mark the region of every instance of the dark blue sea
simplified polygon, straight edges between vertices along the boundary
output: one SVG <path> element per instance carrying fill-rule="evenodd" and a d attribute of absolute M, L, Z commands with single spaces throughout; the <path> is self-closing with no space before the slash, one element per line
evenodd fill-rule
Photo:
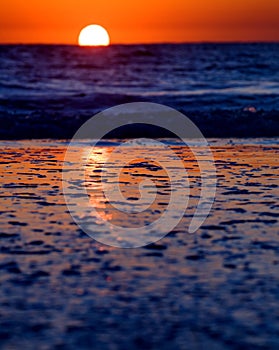
<path fill-rule="evenodd" d="M 48 45 L 0 45 L 0 350 L 174 350 L 279 350 L 279 162 L 279 44 L 169 44 L 165 45 L 135 45 L 100 48 Z M 197 124 L 208 139 L 210 152 L 195 140 L 190 144 L 174 139 L 163 139 L 164 148 L 150 145 L 144 140 L 127 140 L 138 132 L 154 134 L 160 142 L 163 130 L 136 127 L 92 145 L 92 139 L 69 141 L 84 121 L 105 108 L 133 101 L 145 101 L 161 103 L 180 110 Z M 180 222 L 163 238 L 150 244 L 136 248 L 142 227 L 151 226 L 150 233 L 145 234 L 143 245 L 178 218 L 181 204 L 186 206 Z M 193 216 L 201 218 L 197 208 L 205 208 L 214 199 L 210 214 L 196 232 L 189 231 Z M 146 193 L 155 194 L 154 200 L 141 212 L 130 207 L 148 203 Z M 122 192 L 121 200 L 109 195 L 116 193 L 115 188 Z M 111 119 L 105 115 L 104 125 L 112 126 Z M 83 229 L 92 228 L 90 237 Z M 215 163 L 216 175 L 211 170 Z"/>
<path fill-rule="evenodd" d="M 103 109 L 127 102 L 147 101 L 164 104 L 175 108 L 183 112 L 195 122 L 207 137 L 262 137 L 279 136 L 279 43 L 255 43 L 253 44 L 170 44 L 138 45 L 114 45 L 102 48 L 94 48 L 60 45 L 0 45 L 0 139 L 35 138 L 69 138 L 85 120 Z"/>

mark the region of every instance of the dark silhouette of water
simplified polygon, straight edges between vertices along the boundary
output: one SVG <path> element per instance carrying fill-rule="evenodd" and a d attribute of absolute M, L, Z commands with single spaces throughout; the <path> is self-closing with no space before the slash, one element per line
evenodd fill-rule
<path fill-rule="evenodd" d="M 60 45 L 0 45 L 0 138 L 71 137 L 77 128 L 87 119 L 97 112 L 121 103 L 137 101 L 147 101 L 165 104 L 180 110 L 187 114 L 202 130 L 206 136 L 279 136 L 279 43 L 257 44 L 179 44 L 149 45 L 113 45 L 109 47 L 94 48 Z"/>

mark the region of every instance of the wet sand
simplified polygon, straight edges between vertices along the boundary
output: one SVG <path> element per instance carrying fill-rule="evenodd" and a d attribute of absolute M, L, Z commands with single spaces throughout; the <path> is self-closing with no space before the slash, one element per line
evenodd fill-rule
<path fill-rule="evenodd" d="M 1 172 L 0 247 L 0 349 L 193 349 L 279 349 L 279 235 L 278 226 L 279 206 L 278 171 L 279 139 L 264 140 L 210 140 L 216 163 L 218 184 L 216 198 L 211 213 L 201 228 L 194 234 L 186 233 L 199 193 L 198 165 L 186 155 L 180 146 L 173 146 L 187 164 L 192 185 L 189 209 L 181 223 L 166 237 L 154 244 L 138 249 L 120 249 L 100 244 L 82 232 L 73 221 L 64 202 L 61 181 L 63 158 L 67 143 L 62 141 L 35 141 L 1 142 L 0 168 Z M 106 206 L 101 197 L 93 205 L 99 205 L 99 210 L 117 223 L 127 220 L 114 214 L 113 208 Z M 168 197 L 168 186 L 162 183 L 161 199 L 151 213 L 163 211 Z M 156 167 L 149 167 L 148 171 L 160 181 L 160 173 Z M 111 148 L 107 143 L 96 151 L 101 156 Z M 141 177 L 145 171 L 142 163 L 134 172 Z M 133 196 L 127 186 L 132 181 L 127 174 L 125 187 L 128 194 Z"/>

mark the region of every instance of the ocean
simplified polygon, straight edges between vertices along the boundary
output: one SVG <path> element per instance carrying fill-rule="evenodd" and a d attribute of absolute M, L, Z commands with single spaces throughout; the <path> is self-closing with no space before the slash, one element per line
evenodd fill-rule
<path fill-rule="evenodd" d="M 249 44 L 171 44 L 137 45 L 112 45 L 108 47 L 94 48 L 60 45 L 0 45 L 0 139 L 49 138 L 70 138 L 83 122 L 98 112 L 122 103 L 143 101 L 161 103 L 179 110 L 191 118 L 207 137 L 270 137 L 279 135 L 279 43 L 253 43 Z"/>
<path fill-rule="evenodd" d="M 279 201 L 279 44 L 167 44 L 163 45 L 114 45 L 103 48 L 49 45 L 0 45 L 0 165 L 0 349 L 60 350 L 91 349 L 152 349 L 277 350 L 279 346 L 279 237 L 278 233 Z M 185 144 L 182 138 L 161 138 L 163 130 L 134 127 L 107 137 L 92 145 L 92 138 L 70 140 L 80 126 L 96 113 L 119 104 L 139 101 L 160 103 L 177 109 L 194 121 L 208 139 L 204 144 L 198 137 Z M 200 226 L 194 233 L 190 229 L 195 216 L 199 219 Z M 107 118 L 97 126 L 111 126 L 112 119 Z M 156 221 L 158 226 L 140 234 L 141 227 L 148 229 Z M 151 135 L 159 145 L 146 142 Z M 139 201 L 145 210 L 137 212 Z M 132 140 L 140 134 L 144 139 Z M 166 119 L 168 126 L 174 121 Z"/>

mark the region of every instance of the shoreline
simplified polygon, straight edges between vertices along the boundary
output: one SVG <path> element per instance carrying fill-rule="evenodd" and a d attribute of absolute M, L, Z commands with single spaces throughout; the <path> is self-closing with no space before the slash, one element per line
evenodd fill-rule
<path fill-rule="evenodd" d="M 245 145 L 240 138 L 237 145 L 219 139 L 209 140 L 215 159 L 218 181 L 215 201 L 211 212 L 206 221 L 196 233 L 190 235 L 187 231 L 199 194 L 198 165 L 180 145 L 174 147 L 185 163 L 191 183 L 191 195 L 188 208 L 182 221 L 174 230 L 155 244 L 135 249 L 122 249 L 103 245 L 86 235 L 74 223 L 65 203 L 61 183 L 65 144 L 48 140 L 18 141 L 1 141 L 0 145 L 6 144 L 0 154 L 1 182 L 2 186 L 0 219 L 1 227 L 0 239 L 1 271 L 0 307 L 3 316 L 0 322 L 0 345 L 4 348 L 44 348 L 47 340 L 47 347 L 53 349 L 91 348 L 98 349 L 110 348 L 111 339 L 117 339 L 118 348 L 126 349 L 141 348 L 181 348 L 187 339 L 187 346 L 192 349 L 202 348 L 221 349 L 258 348 L 277 349 L 279 342 L 279 321 L 273 306 L 279 304 L 278 281 L 279 251 L 277 226 L 279 218 L 278 165 L 278 139 L 273 140 L 277 145 L 268 144 L 269 139 L 262 139 L 262 144 Z M 91 191 L 97 208 L 117 223 L 128 225 L 122 214 L 115 216 L 115 210 L 107 205 L 105 200 L 98 190 L 99 172 L 96 164 L 92 163 Z M 168 188 L 157 169 L 148 168 L 153 180 L 160 184 L 160 200 L 155 208 L 157 213 L 165 210 L 168 199 Z M 147 173 L 142 162 L 125 175 Z M 108 147 L 108 143 L 95 151 L 100 163 Z M 123 190 L 132 196 L 134 181 L 128 181 Z M 77 166 L 73 163 L 66 166 L 75 176 Z M 154 217 L 153 207 L 145 214 Z M 72 186 L 80 187 L 80 181 L 73 181 Z M 147 220 L 145 215 L 139 220 Z"/>
<path fill-rule="evenodd" d="M 279 111 L 275 110 L 271 111 L 265 111 L 261 110 L 254 112 L 239 110 L 224 110 L 214 111 L 210 113 L 202 112 L 191 112 L 187 113 L 181 109 L 177 109 L 188 116 L 201 131 L 206 138 L 244 138 L 279 137 Z M 36 112 L 23 114 L 0 112 L 0 139 L 4 140 L 35 139 L 70 139 L 84 122 L 99 112 L 88 113 L 80 115 L 61 115 L 54 111 L 50 113 Z M 172 136 L 169 132 L 152 126 L 141 124 L 137 124 L 124 127 L 110 133 L 106 138 L 124 138 L 147 137 L 159 138 Z M 105 121 L 109 124 L 109 120 Z"/>

